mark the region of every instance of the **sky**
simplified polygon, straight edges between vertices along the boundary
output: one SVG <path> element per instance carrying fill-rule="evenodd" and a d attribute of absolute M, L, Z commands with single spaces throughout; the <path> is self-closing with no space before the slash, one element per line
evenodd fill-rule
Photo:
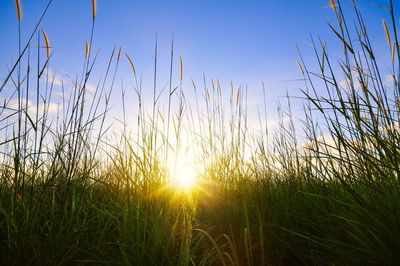
<path fill-rule="evenodd" d="M 94 70 L 92 83 L 96 84 L 105 70 L 106 63 L 114 47 L 121 47 L 134 61 L 138 70 L 143 76 L 145 90 L 150 98 L 152 87 L 154 44 L 157 35 L 158 49 L 158 80 L 157 87 L 160 91 L 168 81 L 169 58 L 172 35 L 175 41 L 174 76 L 177 81 L 179 73 L 179 56 L 182 56 L 184 67 L 184 87 L 190 87 L 192 77 L 196 83 L 201 84 L 203 75 L 210 79 L 219 79 L 223 88 L 228 92 L 230 80 L 236 85 L 248 85 L 249 101 L 255 106 L 263 103 L 260 100 L 262 96 L 261 81 L 266 84 L 269 110 L 276 110 L 276 105 L 287 93 L 297 95 L 305 83 L 297 81 L 302 77 L 296 65 L 299 55 L 295 45 L 299 46 L 307 62 L 315 63 L 309 43 L 310 35 L 321 36 L 331 49 L 331 55 L 340 54 L 339 41 L 328 28 L 328 21 L 335 25 L 335 19 L 328 0 L 159 0 L 134 1 L 122 0 L 98 0 L 93 49 L 100 51 L 98 63 Z M 83 66 L 85 41 L 89 38 L 91 26 L 91 0 L 54 0 L 41 26 L 47 33 L 54 53 L 50 67 L 54 73 L 73 76 L 80 74 Z M 15 0 L 0 0 L 0 35 L 3 39 L 0 43 L 0 80 L 4 79 L 9 68 L 15 61 L 17 54 L 16 46 L 18 39 Z M 390 57 L 380 18 L 387 18 L 388 14 L 379 5 L 388 6 L 388 0 L 363 0 L 358 1 L 369 26 L 369 32 L 376 44 L 376 52 L 384 58 Z M 47 3 L 47 0 L 22 0 L 23 15 L 22 28 L 22 39 L 26 41 L 37 20 Z M 128 84 L 132 82 L 129 66 L 126 62 L 121 67 L 117 79 Z M 341 0 L 345 4 L 351 1 Z"/>

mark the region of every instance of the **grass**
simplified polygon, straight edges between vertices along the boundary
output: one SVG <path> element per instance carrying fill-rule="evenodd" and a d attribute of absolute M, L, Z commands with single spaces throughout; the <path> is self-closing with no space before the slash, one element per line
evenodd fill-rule
<path fill-rule="evenodd" d="M 69 93 L 62 87 L 62 107 L 55 114 L 50 111 L 55 80 L 49 75 L 52 55 L 51 42 L 45 31 L 39 32 L 40 23 L 52 1 L 50 1 L 24 47 L 19 41 L 19 56 L 0 88 L 2 92 L 12 87 L 0 111 L 1 128 L 3 138 L 0 171 L 0 265 L 61 264 L 197 265 L 398 265 L 400 245 L 400 191 L 399 70 L 400 56 L 394 2 L 389 0 L 391 23 L 382 22 L 390 50 L 392 82 L 387 85 L 367 32 L 366 25 L 357 4 L 353 2 L 354 28 L 348 29 L 348 14 L 344 14 L 341 2 L 331 0 L 329 4 L 337 19 L 337 25 L 328 25 L 342 47 L 342 56 L 338 62 L 331 60 L 326 43 L 312 39 L 318 71 L 312 71 L 300 55 L 298 65 L 304 78 L 304 133 L 307 141 L 299 141 L 289 102 L 287 111 L 281 110 L 280 128 L 272 133 L 266 126 L 267 114 L 259 114 L 261 137 L 256 136 L 248 124 L 247 103 L 247 87 L 231 85 L 229 96 L 223 95 L 219 81 L 204 82 L 202 90 L 194 81 L 192 89 L 182 87 L 184 59 L 179 58 L 179 80 L 176 88 L 173 80 L 174 46 L 172 41 L 167 112 L 163 112 L 159 102 L 164 92 L 157 91 L 157 41 L 155 46 L 152 108 L 149 113 L 143 108 L 142 81 L 130 56 L 123 62 L 122 49 L 113 49 L 105 74 L 92 94 L 88 94 L 88 83 L 98 55 L 94 52 L 96 8 L 96 1 L 92 1 L 92 26 L 81 77 L 71 81 Z M 137 101 L 136 132 L 129 132 L 125 105 L 126 100 L 125 88 L 121 90 L 123 132 L 112 132 L 108 124 L 111 97 L 116 97 L 115 77 L 121 62 L 130 64 Z M 196 151 L 197 164 L 204 166 L 194 189 L 189 192 L 177 190 L 170 181 L 174 173 L 167 170 L 170 160 L 178 168 L 177 160 L 187 155 L 187 149 Z M 22 4 L 16 0 L 18 22 L 22 21 Z M 185 97 L 190 89 L 195 95 L 194 105 Z M 47 57 L 41 57 L 43 38 Z M 319 95 L 322 86 L 327 97 Z M 29 104 L 32 97 L 36 104 Z"/>

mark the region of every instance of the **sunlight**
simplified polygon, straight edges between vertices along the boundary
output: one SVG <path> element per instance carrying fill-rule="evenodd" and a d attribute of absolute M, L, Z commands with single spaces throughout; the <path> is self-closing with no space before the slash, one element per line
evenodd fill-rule
<path fill-rule="evenodd" d="M 196 154 L 195 156 L 196 149 L 185 149 L 170 157 L 168 164 L 168 168 L 170 179 L 170 183 L 173 187 L 174 190 L 182 191 L 187 192 L 192 192 L 196 186 L 198 179 L 201 174 L 202 170 L 201 164 L 196 163 Z M 187 144 L 185 140 L 184 144 Z"/>
<path fill-rule="evenodd" d="M 179 187 L 185 191 L 188 191 L 192 190 L 196 182 L 196 180 L 197 174 L 195 169 L 194 168 L 187 164 L 181 164 L 183 165 L 178 165 L 177 164 L 174 176 L 175 174 L 175 181 L 178 183 Z"/>
<path fill-rule="evenodd" d="M 198 182 L 204 171 L 204 167 L 203 162 L 198 158 L 201 158 L 201 150 L 197 148 L 195 139 L 193 139 L 193 135 L 189 132 L 185 130 L 181 130 L 179 133 L 179 139 L 171 140 L 170 142 L 171 146 L 175 148 L 168 151 L 167 161 L 166 164 L 168 172 L 171 188 L 177 192 L 191 193 L 198 188 Z M 175 134 L 174 133 L 171 129 L 171 134 Z"/>
<path fill-rule="evenodd" d="M 188 192 L 192 190 L 196 184 L 196 181 L 198 173 L 196 171 L 193 167 L 186 163 L 179 164 L 179 162 L 178 162 L 175 167 L 175 171 L 170 171 L 172 180 L 171 180 L 173 185 L 177 186 L 176 188 L 183 191 Z"/>

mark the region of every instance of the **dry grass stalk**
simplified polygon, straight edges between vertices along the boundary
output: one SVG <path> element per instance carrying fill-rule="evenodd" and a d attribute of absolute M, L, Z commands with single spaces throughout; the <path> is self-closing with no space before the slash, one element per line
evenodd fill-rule
<path fill-rule="evenodd" d="M 128 61 L 131 66 L 132 70 L 134 74 L 135 76 L 136 74 L 136 69 L 134 64 L 132 60 L 126 52 L 125 54 L 126 56 Z"/>
<path fill-rule="evenodd" d="M 391 51 L 391 55 L 392 63 L 393 65 L 395 61 L 395 43 L 392 43 Z"/>
<path fill-rule="evenodd" d="M 240 102 L 241 94 L 240 96 L 241 92 L 240 94 L 240 87 L 237 92 L 236 103 L 237 106 L 239 106 Z"/>

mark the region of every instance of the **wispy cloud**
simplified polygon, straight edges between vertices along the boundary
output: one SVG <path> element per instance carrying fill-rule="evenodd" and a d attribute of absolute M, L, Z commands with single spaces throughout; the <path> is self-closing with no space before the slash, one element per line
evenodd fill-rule
<path fill-rule="evenodd" d="M 48 104 L 40 103 L 38 107 L 34 104 L 32 100 L 28 100 L 28 102 L 27 107 L 25 101 L 22 102 L 22 108 L 27 109 L 29 115 L 36 115 L 37 110 L 39 111 L 39 115 L 45 111 L 50 114 L 51 114 L 55 113 L 63 107 L 60 104 L 56 103 L 46 103 Z M 11 109 L 17 110 L 18 108 L 18 99 L 13 99 L 8 102 L 7 107 Z"/>
<path fill-rule="evenodd" d="M 90 94 L 94 94 L 96 90 L 97 86 L 93 84 L 89 83 L 87 83 L 85 87 L 88 93 L 89 92 Z"/>
<path fill-rule="evenodd" d="M 384 82 L 385 86 L 386 86 L 390 87 L 394 85 L 394 78 L 392 74 L 389 74 L 385 76 Z"/>
<path fill-rule="evenodd" d="M 46 72 L 45 72 L 47 76 L 50 83 L 52 83 L 56 86 L 57 86 L 61 87 L 63 82 L 63 78 L 58 74 L 54 72 L 50 67 Z"/>
<path fill-rule="evenodd" d="M 340 88 L 348 91 L 353 89 L 357 90 L 361 89 L 361 87 L 360 83 L 358 79 L 353 79 L 353 84 L 349 79 L 345 79 L 340 82 L 339 83 Z"/>

